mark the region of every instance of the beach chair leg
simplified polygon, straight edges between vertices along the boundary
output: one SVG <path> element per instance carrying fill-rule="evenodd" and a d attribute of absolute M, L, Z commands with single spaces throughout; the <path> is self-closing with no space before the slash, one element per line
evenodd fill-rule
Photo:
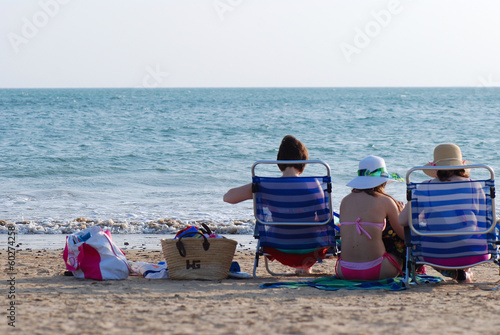
<path fill-rule="evenodd" d="M 406 288 L 410 288 L 410 281 L 413 280 L 416 284 L 415 267 L 415 261 L 412 255 L 412 248 L 413 246 L 411 242 L 411 232 L 409 227 L 405 227 L 404 229 L 405 239 L 406 253 L 405 276 L 405 284 Z M 411 280 L 410 278 L 411 275 Z"/>
<path fill-rule="evenodd" d="M 273 276 L 278 276 L 281 274 L 276 273 L 271 270 L 269 266 L 269 262 L 268 257 L 264 255 L 265 266 L 268 273 L 272 275 Z"/>
<path fill-rule="evenodd" d="M 272 271 L 269 266 L 269 260 L 267 256 L 265 254 L 264 256 L 265 266 L 268 273 L 272 275 L 273 276 L 290 276 L 296 274 L 294 273 L 277 273 Z"/>
<path fill-rule="evenodd" d="M 257 241 L 257 246 L 255 254 L 254 264 L 253 271 L 253 278 L 258 278 L 256 272 L 259 264 L 259 260 L 260 256 L 263 256 L 265 265 L 267 272 L 273 276 L 289 276 L 297 274 L 295 273 L 276 273 L 271 270 L 269 266 L 269 262 L 268 258 L 261 248 L 260 244 L 260 240 Z"/>
<path fill-rule="evenodd" d="M 259 260 L 259 256 L 260 255 L 256 254 L 254 262 L 253 273 L 253 278 L 257 278 L 256 272 L 258 265 Z"/>
<path fill-rule="evenodd" d="M 253 271 L 253 278 L 257 278 L 257 277 L 256 273 L 259 261 L 259 257 L 261 252 L 260 249 L 260 240 L 257 241 L 257 246 L 255 254 L 254 264 Z"/>
<path fill-rule="evenodd" d="M 416 276 L 416 262 L 414 261 L 413 260 L 411 266 L 412 280 L 417 284 L 418 284 Z"/>
<path fill-rule="evenodd" d="M 409 288 L 410 286 L 410 280 L 411 264 L 410 253 L 409 248 L 407 248 L 406 253 L 405 273 L 405 280 L 404 280 L 406 288 Z"/>
<path fill-rule="evenodd" d="M 273 276 L 293 276 L 297 275 L 297 272 L 290 272 L 284 273 L 286 272 L 281 273 L 277 273 L 272 271 L 269 266 L 269 261 L 268 257 L 264 254 L 265 267 L 266 267 L 267 272 Z"/>

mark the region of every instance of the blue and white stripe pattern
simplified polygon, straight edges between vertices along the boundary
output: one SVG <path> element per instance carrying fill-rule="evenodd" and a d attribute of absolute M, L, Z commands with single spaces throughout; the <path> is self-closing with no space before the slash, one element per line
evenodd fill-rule
<path fill-rule="evenodd" d="M 443 234 L 444 236 L 424 236 L 412 233 L 413 255 L 417 261 L 422 261 L 427 258 L 436 259 L 446 259 L 476 257 L 496 253 L 497 247 L 493 244 L 497 238 L 495 231 L 485 234 L 487 230 L 495 224 L 490 188 L 494 186 L 494 180 L 482 180 L 478 181 L 451 182 L 435 183 L 430 182 L 418 183 L 410 183 L 407 188 L 411 191 L 412 224 L 419 233 Z M 450 233 L 458 233 L 458 235 L 445 236 Z"/>
<path fill-rule="evenodd" d="M 271 247 L 281 249 L 312 249 L 334 245 L 334 228 L 331 210 L 329 206 L 329 199 L 330 195 L 327 191 L 327 186 L 330 181 L 330 177 L 285 177 L 275 178 L 254 176 L 253 180 L 254 186 L 254 208 L 256 217 L 260 222 L 258 226 L 261 246 Z M 293 223 L 289 225 L 284 222 Z"/>

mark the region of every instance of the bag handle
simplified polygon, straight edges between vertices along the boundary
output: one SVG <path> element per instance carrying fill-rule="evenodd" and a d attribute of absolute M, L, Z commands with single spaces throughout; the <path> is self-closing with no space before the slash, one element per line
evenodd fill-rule
<path fill-rule="evenodd" d="M 68 244 L 70 243 L 68 239 L 69 239 L 69 236 L 66 236 L 66 242 L 65 247 L 63 251 L 63 259 L 65 263 L 66 267 L 68 271 L 77 271 L 79 267 L 79 262 L 78 255 L 75 259 L 73 252 L 71 256 L 74 264 L 70 261 L 70 254 Z"/>
<path fill-rule="evenodd" d="M 182 242 L 182 238 L 185 236 L 181 236 L 176 243 L 177 248 L 181 257 L 186 257 L 186 253 L 184 245 Z M 210 244 L 207 238 L 202 234 L 200 234 L 203 238 L 204 239 L 203 243 L 203 247 L 205 251 L 208 251 L 210 246 Z"/>
<path fill-rule="evenodd" d="M 202 228 L 199 230 L 206 234 L 211 235 L 212 235 L 212 232 L 208 225 L 204 224 L 206 223 L 201 223 L 201 224 L 203 228 Z"/>

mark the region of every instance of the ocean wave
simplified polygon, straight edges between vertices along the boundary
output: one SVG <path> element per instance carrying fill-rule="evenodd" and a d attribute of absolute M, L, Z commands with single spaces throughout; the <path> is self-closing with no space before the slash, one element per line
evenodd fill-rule
<path fill-rule="evenodd" d="M 17 233 L 22 234 L 71 234 L 93 226 L 99 226 L 104 230 L 108 230 L 114 234 L 174 234 L 183 229 L 189 226 L 195 226 L 200 227 L 202 223 L 206 224 L 214 233 L 221 234 L 249 234 L 253 233 L 255 224 L 253 220 L 231 220 L 220 222 L 205 220 L 184 221 L 177 219 L 163 219 L 143 221 L 136 221 L 88 219 L 81 217 L 75 219 L 63 221 L 53 220 L 8 222 L 4 220 L 0 220 L 0 234 L 6 234 L 13 225 Z"/>

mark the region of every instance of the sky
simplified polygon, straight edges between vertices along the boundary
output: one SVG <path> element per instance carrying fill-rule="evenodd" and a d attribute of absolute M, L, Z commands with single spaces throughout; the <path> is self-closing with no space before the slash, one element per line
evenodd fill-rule
<path fill-rule="evenodd" d="M 500 1 L 494 0 L 190 0 L 0 0 L 0 88 L 105 87 L 327 87 L 500 86 Z"/>

